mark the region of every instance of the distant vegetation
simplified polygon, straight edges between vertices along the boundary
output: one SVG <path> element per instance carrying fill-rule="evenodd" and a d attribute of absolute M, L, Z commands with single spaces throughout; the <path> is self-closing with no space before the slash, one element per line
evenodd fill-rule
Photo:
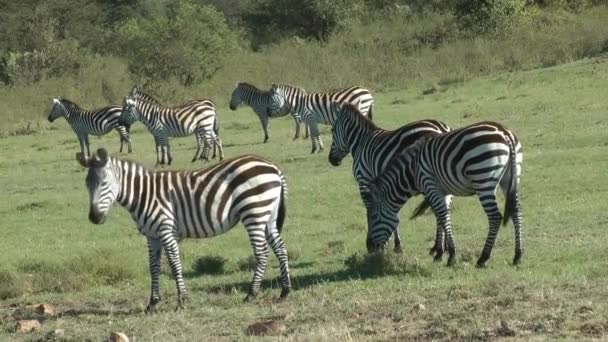
<path fill-rule="evenodd" d="M 42 119 L 51 97 L 59 95 L 73 99 L 85 108 L 119 102 L 134 83 L 142 85 L 170 104 L 192 97 L 211 97 L 223 108 L 236 81 L 246 80 L 265 88 L 272 82 L 287 82 L 319 90 L 359 83 L 376 91 L 393 88 L 407 88 L 410 83 L 424 82 L 433 87 L 459 82 L 481 74 L 549 66 L 597 55 L 608 50 L 608 9 L 606 0 L 504 0 L 482 1 L 448 0 L 188 0 L 169 1 L 133 0 L 90 1 L 84 0 L 29 0 L 17 2 L 2 0 L 0 4 L 0 98 L 5 107 L 0 129 L 2 135 L 18 134 L 26 127 L 35 130 L 46 125 Z"/>

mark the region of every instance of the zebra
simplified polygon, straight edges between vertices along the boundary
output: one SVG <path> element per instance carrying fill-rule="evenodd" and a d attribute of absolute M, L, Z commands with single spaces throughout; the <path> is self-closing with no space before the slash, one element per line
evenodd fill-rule
<path fill-rule="evenodd" d="M 297 112 L 308 126 L 310 130 L 312 149 L 310 153 L 321 152 L 324 147 L 319 133 L 318 124 L 333 125 L 336 117 L 331 108 L 331 103 L 334 101 L 341 103 L 349 103 L 357 106 L 359 112 L 366 116 L 371 120 L 373 119 L 373 106 L 374 100 L 369 90 L 358 86 L 354 86 L 340 90 L 327 93 L 306 93 L 303 89 L 287 85 L 282 85 L 272 84 L 271 89 L 271 98 L 272 96 L 271 110 L 276 111 L 286 105 L 290 112 Z"/>
<path fill-rule="evenodd" d="M 148 102 L 154 103 L 155 105 L 162 106 L 161 102 L 153 96 L 141 90 L 138 86 L 134 86 L 131 91 L 129 95 L 134 98 L 142 100 Z M 217 116 L 216 116 L 213 129 L 217 137 L 219 137 L 219 120 Z M 215 159 L 217 155 L 217 145 L 213 143 L 213 153 L 211 157 L 213 159 Z M 199 144 L 206 144 L 206 141 L 204 139 L 196 142 Z M 198 159 L 203 159 L 202 154 Z M 198 135 L 196 139 L 199 139 Z"/>
<path fill-rule="evenodd" d="M 364 200 L 363 191 L 370 181 L 382 173 L 393 156 L 411 145 L 418 139 L 424 136 L 435 135 L 450 131 L 449 127 L 443 122 L 435 120 L 422 120 L 413 122 L 391 131 L 380 128 L 360 113 L 356 106 L 347 103 L 342 105 L 336 102 L 332 102 L 332 112 L 336 113 L 336 119 L 332 128 L 332 143 L 328 159 L 331 165 L 338 167 L 344 158 L 350 153 L 353 159 L 352 169 L 353 175 L 358 184 L 362 200 Z M 398 227 L 395 227 L 395 252 L 402 252 L 401 241 Z M 369 213 L 373 203 L 364 202 L 367 215 L 367 221 L 369 226 Z"/>
<path fill-rule="evenodd" d="M 132 152 L 131 142 L 129 134 L 130 128 L 130 124 L 124 124 L 120 122 L 120 118 L 122 109 L 121 106 L 115 105 L 105 107 L 93 110 L 83 110 L 74 101 L 59 97 L 53 98 L 53 104 L 48 116 L 48 121 L 52 123 L 59 117 L 64 117 L 68 122 L 75 133 L 79 141 L 81 152 L 84 153 L 86 145 L 87 156 L 90 154 L 89 134 L 99 136 L 107 134 L 114 128 L 119 134 L 121 143 L 120 150 L 122 154 L 124 143 L 127 143 L 128 149 L 128 154 Z"/>
<path fill-rule="evenodd" d="M 167 107 L 130 96 L 124 98 L 121 118 L 123 122 L 131 123 L 135 121 L 141 121 L 155 138 L 157 157 L 157 165 L 165 166 L 165 156 L 169 165 L 171 165 L 172 157 L 168 140 L 169 137 L 182 137 L 195 134 L 197 141 L 197 150 L 191 162 L 200 159 L 209 160 L 209 147 L 214 145 L 218 147 L 220 162 L 224 157 L 221 139 L 215 133 L 215 126 L 217 122 L 217 115 L 214 103 L 209 100 L 192 100 L 178 107 Z"/>
<path fill-rule="evenodd" d="M 268 131 L 269 119 L 274 118 L 282 117 L 290 113 L 285 106 L 277 112 L 270 111 L 271 97 L 269 91 L 261 90 L 254 86 L 245 82 L 238 82 L 235 87 L 231 95 L 230 108 L 231 110 L 235 111 L 240 104 L 244 103 L 251 107 L 257 115 L 261 123 L 264 134 L 264 144 L 269 140 Z M 295 112 L 291 112 L 295 122 L 295 135 L 293 139 L 294 140 L 298 139 L 300 135 L 300 129 L 301 119 L 299 114 Z M 308 138 L 308 130 L 306 125 L 305 128 L 305 138 Z"/>
<path fill-rule="evenodd" d="M 371 182 L 365 192 L 365 196 L 376 204 L 370 216 L 372 223 L 368 231 L 367 244 L 369 252 L 380 249 L 386 244 L 391 232 L 398 225 L 398 211 L 407 200 L 416 194 L 423 193 L 426 200 L 415 211 L 413 217 L 419 216 L 430 206 L 437 219 L 437 228 L 444 232 L 449 255 L 448 266 L 455 265 L 455 244 L 451 228 L 450 208 L 452 196 L 469 196 L 477 194 L 489 221 L 489 232 L 483 249 L 477 263 L 477 267 L 484 267 L 490 257 L 501 221 L 505 225 L 510 218 L 514 222 L 515 248 L 514 265 L 519 265 L 523 254 L 521 225 L 522 219 L 519 196 L 519 186 L 523 156 L 521 144 L 515 134 L 498 123 L 485 121 L 436 136 L 424 137 L 402 153 L 393 158 L 383 173 Z M 499 185 L 506 197 L 504 217 L 498 208 L 496 198 L 496 190 Z M 443 249 L 435 255 L 435 261 L 441 260 Z"/>
<path fill-rule="evenodd" d="M 269 244 L 279 262 L 282 290 L 279 299 L 286 299 L 291 289 L 287 250 L 280 234 L 286 218 L 286 207 L 287 185 L 282 171 L 274 164 L 256 155 L 245 155 L 224 161 L 205 169 L 189 171 L 151 171 L 136 162 L 114 158 L 104 149 L 99 149 L 92 157 L 85 157 L 81 152 L 76 155 L 78 162 L 87 169 L 86 184 L 89 195 L 89 220 L 95 224 L 103 224 L 113 203 L 117 202 L 129 211 L 140 233 L 147 237 L 151 283 L 151 295 L 146 311 L 153 312 L 160 301 L 159 281 L 161 248 L 165 250 L 177 289 L 177 309 L 183 308 L 188 296 L 183 278 L 178 241 L 184 238 L 211 238 L 227 231 L 242 221 L 249 236 L 256 261 L 254 275 L 245 301 L 253 301 L 259 291 L 267 263 Z"/>

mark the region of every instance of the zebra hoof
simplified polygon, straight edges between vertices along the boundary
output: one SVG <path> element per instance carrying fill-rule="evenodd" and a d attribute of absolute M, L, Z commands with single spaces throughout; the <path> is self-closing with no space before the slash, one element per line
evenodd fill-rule
<path fill-rule="evenodd" d="M 395 245 L 394 249 L 394 253 L 401 254 L 403 254 L 403 250 L 401 246 L 399 245 Z"/>
<path fill-rule="evenodd" d="M 280 295 L 279 300 L 280 301 L 284 301 L 288 296 L 290 292 L 290 288 L 288 286 L 287 288 L 283 288 Z"/>
<path fill-rule="evenodd" d="M 448 259 L 447 266 L 447 267 L 451 267 L 450 268 L 454 267 L 456 263 L 456 259 L 454 255 L 450 255 Z"/>
<path fill-rule="evenodd" d="M 243 302 L 246 303 L 251 303 L 255 300 L 256 296 L 255 294 L 249 293 L 245 298 Z"/>
<path fill-rule="evenodd" d="M 516 253 L 516 254 L 513 260 L 513 266 L 519 266 L 521 262 L 521 257 L 523 253 Z"/>
<path fill-rule="evenodd" d="M 442 260 L 443 252 L 438 252 L 434 255 L 433 260 L 435 262 L 440 262 Z"/>

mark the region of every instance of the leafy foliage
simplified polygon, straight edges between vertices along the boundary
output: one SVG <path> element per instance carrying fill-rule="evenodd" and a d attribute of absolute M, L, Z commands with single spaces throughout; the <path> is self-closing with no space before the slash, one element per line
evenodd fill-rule
<path fill-rule="evenodd" d="M 129 70 L 138 78 L 148 85 L 173 79 L 177 79 L 181 84 L 186 86 L 199 82 L 212 76 L 222 65 L 222 60 L 226 53 L 235 46 L 235 35 L 230 32 L 223 16 L 211 7 L 207 6 L 201 6 L 190 0 L 181 0 L 169 6 L 165 16 L 153 18 L 133 18 L 127 21 L 120 29 L 120 35 L 123 40 L 122 52 L 128 59 Z"/>
<path fill-rule="evenodd" d="M 254 46 L 280 40 L 289 37 L 296 36 L 302 38 L 313 38 L 319 41 L 327 41 L 332 34 L 345 27 L 363 13 L 363 2 L 358 0 L 255 0 L 252 5 L 250 13 L 244 15 L 252 34 L 252 42 Z"/>

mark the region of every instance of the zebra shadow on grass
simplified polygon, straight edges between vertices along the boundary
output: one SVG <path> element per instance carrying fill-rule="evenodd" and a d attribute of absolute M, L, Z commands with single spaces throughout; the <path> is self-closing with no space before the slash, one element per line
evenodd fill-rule
<path fill-rule="evenodd" d="M 304 289 L 324 284 L 360 280 L 372 279 L 390 276 L 429 277 L 433 274 L 426 266 L 421 264 L 414 258 L 395 255 L 361 254 L 356 253 L 345 260 L 345 268 L 336 271 L 320 273 L 313 273 L 291 276 L 292 290 L 296 290 Z M 237 291 L 244 293 L 248 291 L 250 284 L 250 280 L 248 280 L 218 285 L 204 286 L 196 290 L 207 292 L 231 294 Z M 264 279 L 262 283 L 262 289 L 280 289 L 280 277 L 275 279 Z"/>

